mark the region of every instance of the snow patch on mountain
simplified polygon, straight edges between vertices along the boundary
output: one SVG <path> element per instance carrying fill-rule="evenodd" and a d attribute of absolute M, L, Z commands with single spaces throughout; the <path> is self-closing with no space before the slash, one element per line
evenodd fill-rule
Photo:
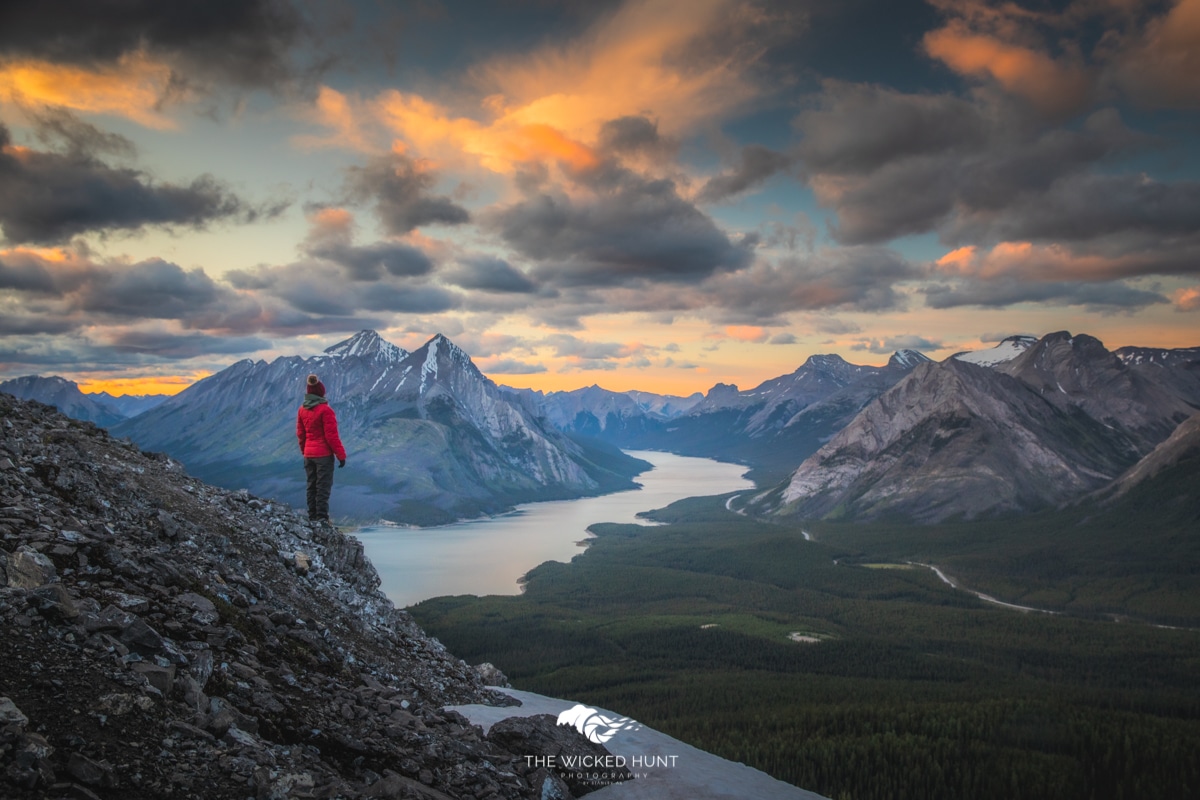
<path fill-rule="evenodd" d="M 1025 352 L 1030 347 L 1038 341 L 1037 337 L 1021 335 L 1006 337 L 994 347 L 986 350 L 974 351 L 966 351 L 955 354 L 951 358 L 982 366 L 993 366 L 1008 362 Z"/>

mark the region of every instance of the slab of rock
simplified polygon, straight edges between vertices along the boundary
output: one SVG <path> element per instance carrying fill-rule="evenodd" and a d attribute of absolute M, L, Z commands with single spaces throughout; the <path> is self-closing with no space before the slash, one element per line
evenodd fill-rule
<path fill-rule="evenodd" d="M 192 611 L 191 619 L 201 625 L 211 625 L 219 619 L 219 614 L 214 603 L 202 595 L 192 592 L 186 592 L 176 597 L 174 601 Z"/>
<path fill-rule="evenodd" d="M 111 787 L 116 786 L 116 780 L 112 767 L 104 762 L 97 762 L 78 753 L 72 753 L 68 761 L 67 771 L 74 779 L 85 785 Z"/>
<path fill-rule="evenodd" d="M 34 590 L 29 599 L 30 603 L 45 617 L 52 620 L 72 620 L 79 616 L 80 612 L 75 601 L 67 589 L 61 584 L 56 583 L 41 586 Z"/>
<path fill-rule="evenodd" d="M 138 662 L 131 665 L 132 671 L 145 677 L 150 685 L 166 696 L 170 693 L 175 679 L 176 670 L 174 666 L 162 667 L 150 662 Z"/>
<path fill-rule="evenodd" d="M 28 719 L 9 697 L 0 697 L 0 726 L 14 724 L 20 727 L 25 727 L 28 723 Z"/>
<path fill-rule="evenodd" d="M 135 651 L 145 655 L 150 655 L 164 650 L 164 642 L 163 637 L 142 619 L 138 618 L 122 631 L 121 641 Z"/>
<path fill-rule="evenodd" d="M 484 662 L 473 667 L 473 669 L 479 676 L 485 686 L 510 687 L 509 681 L 506 675 L 499 669 L 489 662 Z"/>
<path fill-rule="evenodd" d="M 33 589 L 48 583 L 56 577 L 56 570 L 54 565 L 48 557 L 28 547 L 24 547 L 9 557 L 6 569 L 8 586 L 18 588 Z"/>

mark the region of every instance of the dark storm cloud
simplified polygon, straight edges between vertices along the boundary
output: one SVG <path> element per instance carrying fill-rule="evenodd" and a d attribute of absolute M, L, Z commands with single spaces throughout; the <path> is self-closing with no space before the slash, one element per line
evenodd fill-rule
<path fill-rule="evenodd" d="M 753 144 L 742 148 L 737 165 L 730 171 L 715 176 L 708 181 L 700 191 L 698 199 L 703 202 L 713 202 L 722 200 L 759 186 L 772 176 L 788 168 L 793 160 L 790 156 L 776 152 L 760 145 Z"/>
<path fill-rule="evenodd" d="M 389 234 L 402 235 L 420 226 L 434 224 L 459 225 L 470 221 L 469 212 L 446 196 L 430 194 L 437 177 L 406 156 L 399 154 L 391 154 L 370 159 L 365 166 L 350 167 L 347 171 L 346 188 L 352 201 L 372 203 L 381 222 Z"/>
<path fill-rule="evenodd" d="M 273 86 L 287 79 L 292 72 L 288 53 L 304 33 L 306 24 L 294 5 L 278 0 L 58 0 L 51 2 L 7 2 L 0 5 L 0 56 L 33 58 L 85 66 L 100 66 L 114 63 L 124 56 L 140 52 L 168 61 L 176 72 L 176 80 L 211 79 L 247 87 Z"/>
<path fill-rule="evenodd" d="M 343 266 L 349 278 L 356 281 L 375 281 L 387 274 L 395 276 L 418 276 L 430 273 L 434 267 L 432 260 L 421 250 L 404 243 L 386 241 L 362 246 L 356 246 L 340 242 L 323 242 L 309 248 L 308 253 L 315 257 L 333 261 Z"/>
<path fill-rule="evenodd" d="M 114 316 L 165 319 L 181 319 L 214 303 L 219 295 L 219 288 L 202 269 L 186 271 L 177 265 L 158 259 L 151 259 L 118 271 L 96 273 L 93 279 L 86 284 L 80 293 L 78 304 L 83 311 L 106 313 Z"/>
<path fill-rule="evenodd" d="M 123 325 L 149 319 L 178 321 L 185 329 L 231 332 L 254 332 L 262 327 L 263 309 L 254 297 L 213 281 L 202 269 L 187 270 L 158 258 L 127 265 L 119 262 L 95 263 L 79 252 L 62 251 L 51 261 L 34 252 L 17 250 L 0 253 L 0 298 L 19 306 L 22 329 L 60 330 L 117 322 Z"/>
<path fill-rule="evenodd" d="M 257 296 L 281 300 L 296 311 L 308 315 L 351 318 L 360 311 L 389 311 L 413 313 L 435 313 L 459 307 L 462 299 L 458 294 L 411 279 L 388 274 L 376 280 L 347 280 L 347 270 L 319 261 L 303 261 L 293 264 L 249 270 L 230 271 L 225 277 L 235 288 L 254 292 Z"/>
<path fill-rule="evenodd" d="M 57 294 L 60 290 L 54 275 L 49 271 L 39 259 L 24 257 L 17 253 L 0 254 L 0 290 L 6 289 L 50 295 Z"/>
<path fill-rule="evenodd" d="M 558 285 L 608 285 L 637 281 L 684 282 L 698 280 L 718 272 L 741 268 L 752 260 L 751 242 L 735 244 L 702 212 L 678 195 L 674 183 L 667 180 L 648 180 L 620 170 L 611 170 L 590 198 L 578 199 L 562 194 L 541 194 L 493 212 L 486 223 L 517 251 L 538 264 L 534 273 L 539 280 Z"/>
<path fill-rule="evenodd" d="M 454 285 L 467 289 L 475 289 L 492 292 L 516 293 L 521 294 L 535 292 L 537 287 L 529 278 L 502 259 L 489 256 L 477 256 L 463 259 L 454 267 L 442 272 L 442 279 Z"/>
<path fill-rule="evenodd" d="M 1086 242 L 1124 231 L 1150 233 L 1163 237 L 1189 235 L 1200 229 L 1197 183 L 1160 183 L 1137 174 L 1111 174 L 1119 159 L 1161 143 L 1128 128 L 1114 109 L 1093 112 L 1078 128 L 1050 128 L 1016 108 L 996 100 L 964 99 L 948 95 L 906 94 L 878 87 L 827 84 L 821 106 L 799 115 L 795 122 L 803 137 L 798 149 L 804 174 L 822 202 L 837 211 L 836 238 L 846 244 L 877 243 L 905 235 L 937 231 L 948 244 L 977 244 L 1015 239 L 1050 242 Z M 1174 244 L 1165 241 L 1155 246 L 1167 252 Z"/>
<path fill-rule="evenodd" d="M 1019 303 L 1041 303 L 1084 306 L 1093 310 L 1107 311 L 1134 310 L 1170 301 L 1161 294 L 1131 287 L 1121 282 L 1093 283 L 1063 281 L 1039 282 L 1007 278 L 986 281 L 966 281 L 952 285 L 938 284 L 921 288 L 927 307 L 942 309 L 964 306 L 1003 307 Z"/>
<path fill-rule="evenodd" d="M 176 334 L 159 331 L 147 331 L 133 330 L 119 332 L 110 341 L 109 346 L 119 352 L 154 356 L 165 359 L 189 359 L 208 355 L 225 354 L 237 355 L 271 348 L 271 341 L 255 337 L 213 336 L 201 333 Z"/>
<path fill-rule="evenodd" d="M 211 176 L 201 176 L 185 186 L 151 181 L 147 175 L 134 169 L 110 167 L 86 151 L 49 152 L 9 147 L 0 151 L 0 227 L 9 243 L 58 243 L 80 233 L 136 229 L 150 225 L 201 227 L 218 220 L 231 219 L 250 222 L 264 216 L 276 216 L 283 207 L 257 208 L 248 205 Z M 8 129 L 0 123 L 0 149 L 12 144 Z"/>
<path fill-rule="evenodd" d="M 865 174 L 901 158 L 933 154 L 944 154 L 947 150 L 973 152 L 988 142 L 989 121 L 978 105 L 950 95 L 905 94 L 885 87 L 858 85 L 832 81 L 827 83 L 818 107 L 801 113 L 794 122 L 803 137 L 799 146 L 799 154 L 806 169 L 813 173 Z"/>
<path fill-rule="evenodd" d="M 7 313 L 0 315 L 0 334 L 7 336 L 19 336 L 66 333 L 80 328 L 78 321 L 68 319 L 60 315 L 22 312 L 18 314 Z"/>
<path fill-rule="evenodd" d="M 1025 202 L 1006 204 L 994 210 L 978 206 L 971 212 L 956 216 L 945 229 L 945 237 L 951 241 L 976 241 L 984 237 L 1004 240 L 1055 241 L 1065 240 L 1079 242 L 1112 237 L 1122 234 L 1146 236 L 1150 245 L 1161 247 L 1166 238 L 1190 238 L 1193 243 L 1200 241 L 1200 182 L 1186 181 L 1163 183 L 1139 174 L 1105 175 L 1082 174 L 1063 177 L 1044 191 L 1033 194 Z M 1199 263 L 1187 271 L 1200 271 Z"/>
<path fill-rule="evenodd" d="M 985 151 L 920 156 L 892 161 L 857 180 L 849 180 L 844 191 L 835 191 L 835 206 L 839 212 L 838 239 L 848 243 L 879 242 L 901 235 L 954 228 L 959 218 L 979 212 L 988 213 L 1028 204 L 1052 189 L 1060 181 L 1069 179 L 1110 158 L 1127 152 L 1138 139 L 1112 113 L 1100 112 L 1080 131 L 1052 130 L 1030 139 L 1013 142 L 993 142 Z M 1001 231 L 985 229 L 976 232 L 992 242 L 1002 238 Z M 1051 238 L 1071 238 L 1067 231 L 1049 232 Z"/>

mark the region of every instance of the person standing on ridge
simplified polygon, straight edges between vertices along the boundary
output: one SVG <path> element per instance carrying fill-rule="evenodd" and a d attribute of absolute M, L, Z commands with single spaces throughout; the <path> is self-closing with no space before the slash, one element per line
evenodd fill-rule
<path fill-rule="evenodd" d="M 304 401 L 298 411 L 296 431 L 304 461 L 307 484 L 306 496 L 309 520 L 315 522 L 329 522 L 329 502 L 334 476 L 334 461 L 336 456 L 339 468 L 346 465 L 346 452 L 340 439 L 336 417 L 325 396 L 325 387 L 316 375 L 309 375 L 306 380 Z"/>

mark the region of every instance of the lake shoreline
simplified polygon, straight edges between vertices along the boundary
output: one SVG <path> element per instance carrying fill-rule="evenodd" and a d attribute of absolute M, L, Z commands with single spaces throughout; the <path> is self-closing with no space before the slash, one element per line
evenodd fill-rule
<path fill-rule="evenodd" d="M 654 467 L 638 475 L 639 488 L 567 500 L 550 500 L 523 504 L 506 513 L 430 527 L 411 527 L 391 523 L 363 526 L 350 532 L 359 538 L 383 582 L 382 589 L 398 607 L 406 607 L 435 596 L 458 595 L 520 594 L 520 578 L 545 561 L 567 562 L 587 549 L 592 524 L 608 522 L 644 525 L 653 524 L 639 515 L 688 497 L 712 495 L 755 488 L 743 475 L 748 469 L 745 465 L 655 451 L 627 451 L 628 455 L 648 461 Z"/>

